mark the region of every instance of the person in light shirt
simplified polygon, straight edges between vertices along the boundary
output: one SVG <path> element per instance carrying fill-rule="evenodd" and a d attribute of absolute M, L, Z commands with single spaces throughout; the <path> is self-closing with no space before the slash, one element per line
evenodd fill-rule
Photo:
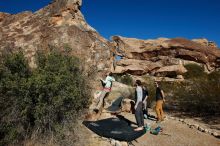
<path fill-rule="evenodd" d="M 136 85 L 135 94 L 136 99 L 135 106 L 135 116 L 137 123 L 138 127 L 135 129 L 133 130 L 138 131 L 143 130 L 144 126 L 144 122 L 143 107 L 143 100 L 142 102 L 143 97 L 143 93 L 142 84 L 140 80 L 136 80 L 135 85 Z"/>
<path fill-rule="evenodd" d="M 103 87 L 103 89 L 99 97 L 98 98 L 97 105 L 95 109 L 93 110 L 97 112 L 98 112 L 101 107 L 102 105 L 103 107 L 103 102 L 105 97 L 107 94 L 108 93 L 111 91 L 112 83 L 113 82 L 115 81 L 115 78 L 113 77 L 111 71 L 106 78 L 104 79 L 106 80 L 101 80 Z"/>

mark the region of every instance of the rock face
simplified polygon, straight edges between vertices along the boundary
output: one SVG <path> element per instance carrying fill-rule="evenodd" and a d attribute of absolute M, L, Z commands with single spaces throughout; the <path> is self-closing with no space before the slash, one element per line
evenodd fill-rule
<path fill-rule="evenodd" d="M 34 68 L 35 67 L 35 55 L 37 50 L 50 50 L 54 48 L 58 48 L 63 51 L 69 50 L 71 54 L 77 56 L 82 59 L 85 63 L 86 69 L 89 70 L 93 69 L 96 70 L 98 65 L 100 70 L 108 69 L 109 65 L 107 63 L 110 58 L 109 42 L 99 35 L 91 26 L 87 24 L 80 10 L 82 4 L 82 0 L 54 0 L 51 4 L 39 10 L 34 13 L 30 12 L 23 12 L 15 15 L 3 13 L 0 13 L 0 51 L 13 51 L 22 50 L 25 54 L 29 61 L 30 66 Z M 103 64 L 104 61 L 106 64 Z"/>
<path fill-rule="evenodd" d="M 116 60 L 115 67 L 113 71 L 116 73 L 129 73 L 133 74 L 140 75 L 148 73 L 156 76 L 171 77 L 173 78 L 178 77 L 187 71 L 184 67 L 183 64 L 193 63 L 205 66 L 208 71 L 211 71 L 215 69 L 220 67 L 220 51 L 214 43 L 210 42 L 205 39 L 199 39 L 191 41 L 183 38 L 175 38 L 173 39 L 161 38 L 154 40 L 141 40 L 133 38 L 127 38 L 119 36 L 113 36 L 112 38 L 115 49 L 115 54 L 120 56 L 123 58 L 120 60 Z"/>
<path fill-rule="evenodd" d="M 126 38 L 118 36 L 113 36 L 112 38 L 113 42 L 109 42 L 98 34 L 91 26 L 87 24 L 80 10 L 82 4 L 82 0 L 54 0 L 51 4 L 33 13 L 27 11 L 14 15 L 6 13 L 0 13 L 0 55 L 5 51 L 16 51 L 20 50 L 24 52 L 25 56 L 28 58 L 29 64 L 32 68 L 36 67 L 35 58 L 37 50 L 44 50 L 49 51 L 55 48 L 58 48 L 62 51 L 67 51 L 71 54 L 76 56 L 83 60 L 88 74 L 96 71 L 111 70 L 116 73 L 129 73 L 135 75 L 149 74 L 157 76 L 165 76 L 173 78 L 180 78 L 181 76 L 186 70 L 183 65 L 189 63 L 195 63 L 205 65 L 207 71 L 211 71 L 220 67 L 220 52 L 215 43 L 204 39 L 195 39 L 191 41 L 181 38 L 169 39 L 165 38 L 161 38 L 154 40 L 143 40 L 132 38 Z M 123 57 L 123 59 L 112 62 L 114 59 L 113 54 L 115 54 Z"/>

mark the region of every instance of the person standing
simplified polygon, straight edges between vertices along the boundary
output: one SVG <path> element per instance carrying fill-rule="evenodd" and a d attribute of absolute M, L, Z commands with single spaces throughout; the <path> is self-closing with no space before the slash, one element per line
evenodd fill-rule
<path fill-rule="evenodd" d="M 165 102 L 165 101 L 163 89 L 162 91 L 161 88 L 159 86 L 158 82 L 155 82 L 156 90 L 156 110 L 157 118 L 157 122 L 160 122 L 164 120 L 163 103 Z"/>
<path fill-rule="evenodd" d="M 143 100 L 142 102 L 143 97 L 142 84 L 140 80 L 136 80 L 135 85 L 136 85 L 135 94 L 136 99 L 135 108 L 135 116 L 137 123 L 138 127 L 135 129 L 133 130 L 138 131 L 143 130 L 144 126 L 144 122 L 143 109 Z"/>
<path fill-rule="evenodd" d="M 108 93 L 111 91 L 112 83 L 113 82 L 115 81 L 115 78 L 113 77 L 111 71 L 106 78 L 104 79 L 106 80 L 101 80 L 103 87 L 103 88 L 99 97 L 98 98 L 97 105 L 95 109 L 93 110 L 97 112 L 98 112 L 101 107 L 102 105 L 103 107 L 103 102 L 105 97 L 107 94 Z"/>

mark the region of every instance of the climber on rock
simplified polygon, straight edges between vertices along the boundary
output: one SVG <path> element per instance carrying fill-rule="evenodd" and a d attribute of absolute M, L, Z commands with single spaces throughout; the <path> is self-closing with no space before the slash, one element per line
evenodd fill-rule
<path fill-rule="evenodd" d="M 100 95 L 97 99 L 97 105 L 95 109 L 93 110 L 96 112 L 98 112 L 103 105 L 103 103 L 104 99 L 109 92 L 111 92 L 112 82 L 116 81 L 114 80 L 116 79 L 112 76 L 112 72 L 110 72 L 105 79 L 106 80 L 101 80 L 103 88 Z"/>

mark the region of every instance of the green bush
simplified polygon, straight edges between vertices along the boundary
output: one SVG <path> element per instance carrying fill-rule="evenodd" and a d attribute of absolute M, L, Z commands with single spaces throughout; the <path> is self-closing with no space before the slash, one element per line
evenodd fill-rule
<path fill-rule="evenodd" d="M 165 110 L 166 109 L 176 112 L 174 111 L 183 111 L 190 114 L 207 114 L 211 115 L 220 114 L 220 106 L 219 108 L 220 102 L 219 96 L 220 94 L 220 71 L 216 71 L 199 77 L 198 76 L 187 79 L 183 82 L 169 82 L 161 81 L 160 84 L 161 89 L 164 91 L 166 100 L 165 106 Z M 155 90 L 154 81 L 151 77 L 147 76 L 143 76 L 143 78 L 145 82 L 145 86 L 147 86 L 149 92 L 148 105 L 148 106 L 153 107 L 153 106 L 155 102 Z"/>
<path fill-rule="evenodd" d="M 143 76 L 144 81 L 143 86 L 145 86 L 147 88 L 149 96 L 147 100 L 148 106 L 149 107 L 153 108 L 155 101 L 155 95 L 156 89 L 154 84 L 154 80 L 149 76 L 145 75 L 146 76 Z"/>
<path fill-rule="evenodd" d="M 183 74 L 184 78 L 188 79 L 192 78 L 196 78 L 203 77 L 207 75 L 204 71 L 204 68 L 203 67 L 196 64 L 188 64 L 183 66 L 187 69 L 187 71 L 184 75 Z"/>
<path fill-rule="evenodd" d="M 166 94 L 168 99 L 167 104 L 172 104 L 177 105 L 179 110 L 184 111 L 189 113 L 202 114 L 209 114 L 213 115 L 216 114 L 220 114 L 220 106 L 219 108 L 220 102 L 219 98 L 220 92 L 220 84 L 219 80 L 220 78 L 220 74 L 218 73 L 211 73 L 211 74 L 198 78 L 192 78 L 187 80 L 183 82 L 176 82 L 170 83 L 164 82 L 162 83 L 162 87 Z"/>
<path fill-rule="evenodd" d="M 89 89 L 84 77 L 80 68 L 80 60 L 76 58 L 67 55 L 63 55 L 60 53 L 55 51 L 48 54 L 38 53 L 37 60 L 38 68 L 33 70 L 29 69 L 28 64 L 24 56 L 21 52 L 14 54 L 9 54 L 1 61 L 0 68 L 0 135 L 0 145 L 4 145 L 16 143 L 23 140 L 29 136 L 35 131 L 40 134 L 44 135 L 54 131 L 56 137 L 57 130 L 58 131 L 62 131 L 62 126 L 73 122 L 73 120 L 77 118 L 81 110 L 88 107 L 89 97 Z M 57 136 L 63 136 L 66 134 L 62 133 Z"/>

